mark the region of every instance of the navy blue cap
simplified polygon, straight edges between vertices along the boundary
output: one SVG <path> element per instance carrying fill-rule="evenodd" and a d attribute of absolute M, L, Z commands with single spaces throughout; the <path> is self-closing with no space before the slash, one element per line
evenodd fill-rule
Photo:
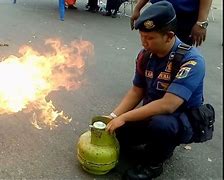
<path fill-rule="evenodd" d="M 135 29 L 139 29 L 140 31 L 147 32 L 154 31 L 159 29 L 162 27 L 167 25 L 176 19 L 176 14 L 174 9 L 171 3 L 167 1 L 160 1 L 149 5 L 150 6 L 146 9 L 145 9 L 136 21 L 135 24 Z"/>

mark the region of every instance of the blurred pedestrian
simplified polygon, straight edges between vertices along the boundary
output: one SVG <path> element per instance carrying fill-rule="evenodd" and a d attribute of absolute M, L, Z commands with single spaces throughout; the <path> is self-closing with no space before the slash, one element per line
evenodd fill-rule
<path fill-rule="evenodd" d="M 88 0 L 88 2 L 86 6 L 87 10 L 88 11 L 93 13 L 98 12 L 99 8 L 98 4 L 98 0 Z"/>
<path fill-rule="evenodd" d="M 121 5 L 126 1 L 129 1 L 127 0 L 107 0 L 106 9 L 106 13 L 103 15 L 107 16 L 111 16 L 112 18 L 116 18 L 117 16 L 117 12 L 118 12 Z"/>

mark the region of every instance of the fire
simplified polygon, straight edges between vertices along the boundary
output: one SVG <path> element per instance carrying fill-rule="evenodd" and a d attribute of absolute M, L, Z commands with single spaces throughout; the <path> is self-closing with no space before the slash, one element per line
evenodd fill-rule
<path fill-rule="evenodd" d="M 4 59 L 0 63 L 0 114 L 12 114 L 20 111 L 33 112 L 32 123 L 35 127 L 40 129 L 46 126 L 52 128 L 57 126 L 57 118 L 62 119 L 66 122 L 70 122 L 71 118 L 65 116 L 63 111 L 59 112 L 55 107 L 51 101 L 47 101 L 46 97 L 50 92 L 59 90 L 64 87 L 67 90 L 74 90 L 80 87 L 81 83 L 80 78 L 84 71 L 86 57 L 93 54 L 93 45 L 87 41 L 74 41 L 68 46 L 63 45 L 59 40 L 48 39 L 45 44 L 52 47 L 53 51 L 44 55 L 32 49 L 31 47 L 27 46 L 22 47 L 18 52 L 22 55 L 19 57 L 12 55 Z"/>

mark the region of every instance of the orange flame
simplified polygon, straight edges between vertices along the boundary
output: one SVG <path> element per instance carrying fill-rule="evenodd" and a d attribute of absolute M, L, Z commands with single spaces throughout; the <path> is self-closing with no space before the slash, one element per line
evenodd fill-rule
<path fill-rule="evenodd" d="M 0 114 L 10 114 L 25 110 L 30 112 L 33 111 L 33 121 L 32 123 L 35 127 L 41 129 L 44 125 L 52 128 L 57 126 L 57 118 L 60 117 L 66 122 L 70 122 L 71 119 L 64 115 L 63 111 L 58 112 L 51 101 L 47 102 L 45 98 L 50 92 L 58 90 L 63 87 L 67 90 L 73 90 L 79 88 L 81 84 L 79 77 L 84 73 L 85 58 L 93 53 L 93 45 L 87 41 L 75 41 L 71 42 L 70 46 L 63 46 L 59 40 L 48 39 L 45 43 L 52 47 L 54 51 L 45 55 L 42 55 L 28 46 L 23 47 L 19 51 L 22 56 L 18 57 L 12 55 L 0 62 Z"/>

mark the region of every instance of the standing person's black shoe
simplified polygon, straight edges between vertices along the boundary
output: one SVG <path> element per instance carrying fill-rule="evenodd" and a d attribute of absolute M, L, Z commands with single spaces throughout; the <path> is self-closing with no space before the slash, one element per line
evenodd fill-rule
<path fill-rule="evenodd" d="M 116 18 L 117 16 L 117 11 L 114 11 L 113 15 L 112 13 L 112 18 Z"/>
<path fill-rule="evenodd" d="M 91 9 L 90 12 L 95 13 L 97 12 L 97 9 Z"/>
<path fill-rule="evenodd" d="M 111 16 L 112 15 L 111 11 L 108 11 L 102 15 L 106 16 Z"/>
<path fill-rule="evenodd" d="M 91 12 L 94 13 L 98 12 L 97 11 L 97 9 L 93 8 L 90 7 L 90 8 L 85 11 Z"/>
<path fill-rule="evenodd" d="M 154 165 L 139 165 L 126 171 L 126 172 L 123 177 L 123 180 L 152 180 L 150 179 L 160 176 L 163 171 L 163 165 L 161 162 L 160 164 Z"/>

